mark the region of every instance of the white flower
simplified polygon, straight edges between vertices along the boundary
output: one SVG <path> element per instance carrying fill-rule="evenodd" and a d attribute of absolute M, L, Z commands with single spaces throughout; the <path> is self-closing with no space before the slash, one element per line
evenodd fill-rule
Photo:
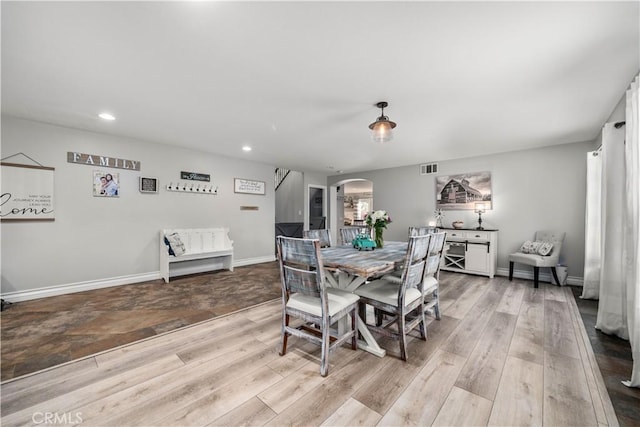
<path fill-rule="evenodd" d="M 391 218 L 385 210 L 378 210 L 371 213 L 366 216 L 366 223 L 370 226 L 377 228 L 386 228 L 386 225 L 391 222 Z"/>

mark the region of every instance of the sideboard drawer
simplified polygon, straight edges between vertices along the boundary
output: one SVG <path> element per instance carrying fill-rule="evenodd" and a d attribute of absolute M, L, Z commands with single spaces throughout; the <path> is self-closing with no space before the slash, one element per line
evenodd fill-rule
<path fill-rule="evenodd" d="M 454 238 L 461 239 L 465 238 L 465 232 L 463 231 L 454 231 L 448 230 L 446 231 L 447 235 L 447 238 Z"/>
<path fill-rule="evenodd" d="M 478 240 L 490 240 L 490 236 L 489 232 L 483 231 L 465 231 L 463 237 L 467 239 Z"/>

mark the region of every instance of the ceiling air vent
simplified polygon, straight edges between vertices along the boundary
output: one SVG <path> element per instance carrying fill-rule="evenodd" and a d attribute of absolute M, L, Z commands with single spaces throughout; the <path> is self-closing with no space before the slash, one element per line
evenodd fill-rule
<path fill-rule="evenodd" d="M 438 167 L 437 163 L 430 163 L 428 164 L 421 164 L 420 167 L 420 175 L 423 175 L 434 174 L 438 172 Z"/>

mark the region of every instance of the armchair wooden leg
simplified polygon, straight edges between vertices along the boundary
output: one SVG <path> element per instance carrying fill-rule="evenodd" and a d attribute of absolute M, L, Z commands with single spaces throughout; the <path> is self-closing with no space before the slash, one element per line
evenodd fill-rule
<path fill-rule="evenodd" d="M 510 262 L 509 267 L 509 281 L 512 281 L 513 277 L 514 267 L 514 262 Z"/>
<path fill-rule="evenodd" d="M 561 284 L 558 277 L 557 273 L 557 269 L 558 268 L 554 267 L 549 268 L 551 269 L 554 279 L 558 286 L 561 286 Z"/>
<path fill-rule="evenodd" d="M 538 288 L 539 286 L 539 267 L 535 266 L 534 269 L 534 288 Z"/>

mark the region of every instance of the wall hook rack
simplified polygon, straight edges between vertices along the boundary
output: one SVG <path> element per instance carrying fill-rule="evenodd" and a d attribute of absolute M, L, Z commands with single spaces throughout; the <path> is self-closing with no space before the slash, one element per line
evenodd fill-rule
<path fill-rule="evenodd" d="M 167 191 L 200 194 L 217 195 L 218 191 L 218 187 L 211 184 L 202 184 L 190 182 L 171 182 L 165 186 Z"/>

